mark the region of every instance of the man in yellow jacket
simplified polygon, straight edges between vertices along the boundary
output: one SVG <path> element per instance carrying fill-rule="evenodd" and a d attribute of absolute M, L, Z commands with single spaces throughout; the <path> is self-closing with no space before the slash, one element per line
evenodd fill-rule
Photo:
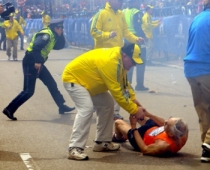
<path fill-rule="evenodd" d="M 122 8 L 123 0 L 109 0 L 106 4 L 105 8 L 96 13 L 92 20 L 91 28 L 90 32 L 92 36 L 94 39 L 94 48 L 103 48 L 118 47 L 122 47 L 124 43 L 122 38 L 124 38 L 130 42 L 134 43 L 138 43 L 143 41 L 144 40 L 140 37 L 135 36 L 132 32 L 130 32 L 127 26 L 123 12 L 120 9 Z M 116 104 L 114 108 L 115 112 L 114 117 L 114 119 L 123 119 L 123 118 L 119 113 L 120 107 Z"/>
<path fill-rule="evenodd" d="M 149 65 L 153 65 L 153 63 L 151 61 L 154 50 L 153 37 L 153 28 L 157 27 L 161 22 L 162 18 L 160 20 L 152 21 L 152 11 L 153 7 L 149 5 L 148 4 L 145 10 L 145 13 L 142 18 L 142 29 L 144 32 L 146 36 L 147 40 L 147 59 L 146 64 Z"/>
<path fill-rule="evenodd" d="M 142 60 L 140 57 L 140 49 L 137 45 L 128 43 L 122 47 L 102 48 L 93 50 L 85 53 L 75 59 L 67 65 L 63 72 L 62 77 L 65 88 L 75 103 L 78 112 L 75 119 L 72 134 L 70 138 L 68 159 L 87 160 L 88 156 L 83 153 L 88 137 L 90 127 L 92 123 L 92 117 L 94 110 L 96 110 L 97 116 L 97 131 L 93 151 L 97 152 L 118 150 L 120 146 L 111 142 L 112 137 L 114 106 L 114 99 L 123 108 L 138 119 L 142 119 L 144 116 L 143 108 L 135 97 L 135 94 L 130 85 L 127 79 L 127 73 L 129 69 L 137 64 L 143 64 Z M 101 59 L 97 57 L 101 55 Z"/>
<path fill-rule="evenodd" d="M 19 11 L 17 9 L 15 12 L 15 18 L 21 26 L 23 30 L 26 26 L 26 23 L 23 17 L 21 16 Z M 20 38 L 21 42 L 20 46 L 20 50 L 24 50 L 24 37 L 19 31 L 18 34 Z"/>
<path fill-rule="evenodd" d="M 44 12 L 46 11 L 44 11 L 41 13 L 42 17 L 42 21 L 44 28 L 48 27 L 51 21 L 51 17 Z"/>
<path fill-rule="evenodd" d="M 18 37 L 18 30 L 23 36 L 24 34 L 24 33 L 20 25 L 17 21 L 13 19 L 14 15 L 13 12 L 11 15 L 10 13 L 9 20 L 4 21 L 3 25 L 1 26 L 5 28 L 7 43 L 6 53 L 8 57 L 8 60 L 10 60 L 11 54 L 11 49 L 13 46 L 13 60 L 17 61 L 17 53 Z"/>

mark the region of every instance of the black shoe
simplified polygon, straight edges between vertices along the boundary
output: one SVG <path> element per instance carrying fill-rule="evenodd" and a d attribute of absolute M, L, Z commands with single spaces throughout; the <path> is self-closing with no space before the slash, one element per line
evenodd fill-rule
<path fill-rule="evenodd" d="M 210 164 L 210 152 L 207 151 L 203 149 L 202 155 L 200 160 L 202 160 L 200 161 L 206 163 L 209 162 Z"/>
<path fill-rule="evenodd" d="M 64 114 L 66 112 L 70 112 L 74 110 L 75 108 L 76 107 L 72 107 L 72 108 L 65 105 L 64 105 L 60 108 L 59 109 L 59 114 Z"/>
<path fill-rule="evenodd" d="M 24 50 L 24 48 L 20 48 L 20 50 Z"/>
<path fill-rule="evenodd" d="M 138 91 L 148 91 L 149 89 L 149 88 L 142 86 L 140 87 L 135 87 L 135 90 Z"/>
<path fill-rule="evenodd" d="M 12 113 L 11 113 L 5 108 L 3 111 L 4 114 L 10 119 L 14 121 L 18 120 L 16 119 L 18 118 L 14 117 Z"/>

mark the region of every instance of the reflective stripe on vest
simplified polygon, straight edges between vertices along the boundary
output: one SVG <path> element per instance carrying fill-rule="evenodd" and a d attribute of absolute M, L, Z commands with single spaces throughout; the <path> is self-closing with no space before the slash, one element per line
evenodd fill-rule
<path fill-rule="evenodd" d="M 128 28 L 132 33 L 136 34 L 136 32 L 134 28 L 133 20 L 133 16 L 137 13 L 140 12 L 138 9 L 134 8 L 130 9 L 128 8 L 123 10 L 125 18 Z"/>
<path fill-rule="evenodd" d="M 32 39 L 30 43 L 28 49 L 27 47 L 27 51 L 31 52 L 33 49 L 33 47 L 36 36 L 37 35 L 41 33 L 48 34 L 50 35 L 50 38 L 48 44 L 41 50 L 41 54 L 44 59 L 44 61 L 46 61 L 48 56 L 48 55 L 53 48 L 55 44 L 55 39 L 54 35 L 50 29 L 49 28 L 45 28 L 47 29 L 44 29 L 35 34 Z"/>

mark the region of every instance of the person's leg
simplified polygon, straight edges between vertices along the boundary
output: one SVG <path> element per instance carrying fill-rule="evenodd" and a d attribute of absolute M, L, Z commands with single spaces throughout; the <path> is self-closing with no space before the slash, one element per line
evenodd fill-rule
<path fill-rule="evenodd" d="M 193 78 L 189 78 L 187 79 L 191 87 L 192 94 L 193 96 L 194 106 L 198 115 L 200 128 L 201 136 L 201 140 L 203 143 L 202 148 L 203 146 L 203 153 L 202 151 L 201 161 L 206 162 L 210 162 L 210 85 L 209 83 L 210 75 L 204 75 L 206 76 L 201 76 Z M 209 145 L 209 150 L 208 148 Z"/>
<path fill-rule="evenodd" d="M 131 127 L 128 123 L 123 120 L 118 120 L 120 119 L 116 120 L 114 124 L 115 126 L 115 135 L 117 136 L 114 136 L 118 139 L 122 139 L 120 138 L 124 137 L 122 138 L 127 139 L 127 134 L 129 130 L 130 128 L 131 130 Z"/>
<path fill-rule="evenodd" d="M 201 140 L 204 144 L 204 142 L 209 142 L 210 145 L 210 137 L 209 139 L 207 133 L 210 127 L 210 85 L 208 82 L 210 78 L 210 75 L 207 76 L 203 76 L 194 78 L 189 78 L 187 79 L 191 87 L 192 94 L 193 96 L 194 106 L 198 115 L 200 127 L 201 135 Z M 206 137 L 207 134 L 207 139 Z"/>
<path fill-rule="evenodd" d="M 8 60 L 10 60 L 11 54 L 12 40 L 7 39 L 6 41 L 7 43 L 6 47 L 7 45 L 6 51 L 7 57 L 8 55 Z"/>
<path fill-rule="evenodd" d="M 18 41 L 18 37 L 16 38 L 12 41 L 13 51 L 13 60 L 17 61 L 17 51 Z"/>
<path fill-rule="evenodd" d="M 95 108 L 96 109 L 96 113 L 98 117 L 97 122 L 97 130 L 94 147 L 93 146 L 93 151 L 99 152 L 104 151 L 112 151 L 117 150 L 121 147 L 120 146 L 119 144 L 115 144 L 111 142 L 112 140 L 113 121 L 114 107 L 114 102 L 112 97 L 109 92 L 104 92 L 106 93 L 99 94 L 95 96 L 92 96 L 92 100 Z"/>
<path fill-rule="evenodd" d="M 203 142 L 209 144 L 210 146 L 210 86 L 209 82 L 210 78 L 210 75 L 203 75 L 205 76 L 201 76 L 196 78 L 199 83 L 200 81 L 201 92 L 202 90 L 204 101 L 205 99 L 205 106 L 207 107 L 206 110 L 208 111 L 204 112 L 207 114 L 205 114 L 203 119 L 205 119 L 204 123 L 205 125 L 205 127 L 203 131 L 204 131 L 203 138 L 204 139 Z M 209 149 L 210 151 L 210 148 Z"/>
<path fill-rule="evenodd" d="M 24 36 L 20 33 L 19 32 L 20 42 L 20 50 L 24 50 Z"/>
<path fill-rule="evenodd" d="M 69 112 L 75 109 L 73 106 L 73 108 L 67 107 L 69 106 L 64 105 L 65 101 L 63 97 L 63 96 L 58 89 L 57 85 L 54 79 L 47 68 L 46 69 L 45 65 L 42 65 L 42 67 L 38 76 L 39 79 L 43 82 L 45 86 L 47 86 L 48 89 L 53 99 L 59 108 L 59 112 L 60 114 L 64 114 L 64 112 Z"/>
<path fill-rule="evenodd" d="M 77 113 L 74 121 L 73 130 L 70 138 L 69 147 L 69 153 L 68 158 L 70 159 L 74 159 L 81 160 L 88 159 L 87 155 L 82 153 L 85 147 L 88 137 L 90 128 L 92 121 L 91 122 L 94 108 L 92 100 L 90 95 L 88 91 L 83 87 L 79 85 L 75 84 L 68 83 L 64 83 L 64 86 L 67 91 L 74 102 L 76 106 L 77 110 Z"/>
<path fill-rule="evenodd" d="M 144 76 L 145 72 L 146 60 L 146 48 L 141 48 L 141 59 L 142 59 L 144 63 L 140 65 L 136 65 L 136 83 L 135 90 L 138 91 L 142 91 L 149 90 L 149 88 L 145 87 L 144 84 Z"/>
<path fill-rule="evenodd" d="M 148 39 L 146 53 L 146 60 L 147 58 L 146 64 L 148 65 L 152 65 L 153 63 L 151 61 L 153 56 L 154 48 L 153 39 Z"/>
<path fill-rule="evenodd" d="M 3 113 L 9 117 L 10 119 L 15 120 L 17 118 L 13 119 L 12 119 L 13 115 L 17 109 L 31 97 L 34 93 L 35 86 L 36 80 L 36 76 L 37 72 L 33 65 L 32 66 L 26 65 L 27 66 L 23 66 L 24 81 L 23 90 L 17 97 L 12 100 L 9 104 L 3 111 Z M 8 116 L 9 115 L 11 116 Z"/>
<path fill-rule="evenodd" d="M 95 141 L 111 141 L 112 135 L 113 124 L 114 122 L 113 118 L 114 110 L 113 112 L 114 106 L 114 102 L 112 96 L 107 92 L 93 96 L 92 97 L 93 104 L 96 110 L 96 113 L 98 117 L 97 120 L 97 131 Z"/>

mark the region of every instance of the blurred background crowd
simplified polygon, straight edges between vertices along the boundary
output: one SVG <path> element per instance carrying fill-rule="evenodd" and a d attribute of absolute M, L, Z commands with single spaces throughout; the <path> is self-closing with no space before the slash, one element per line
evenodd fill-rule
<path fill-rule="evenodd" d="M 41 11 L 45 10 L 50 16 L 55 18 L 60 17 L 70 17 L 85 16 L 89 16 L 93 14 L 100 9 L 104 7 L 106 0 L 9 0 L 11 2 L 21 11 L 21 15 L 24 19 L 29 18 L 35 19 L 36 18 L 41 18 Z M 181 14 L 194 16 L 201 12 L 203 8 L 202 4 L 204 0 L 142 0 L 139 7 L 143 12 L 147 4 L 154 6 L 153 15 L 155 17 L 161 17 Z M 123 8 L 127 7 L 127 3 L 123 3 Z M 7 0 L 1 0 L 3 4 L 4 3 L 9 1 Z"/>

